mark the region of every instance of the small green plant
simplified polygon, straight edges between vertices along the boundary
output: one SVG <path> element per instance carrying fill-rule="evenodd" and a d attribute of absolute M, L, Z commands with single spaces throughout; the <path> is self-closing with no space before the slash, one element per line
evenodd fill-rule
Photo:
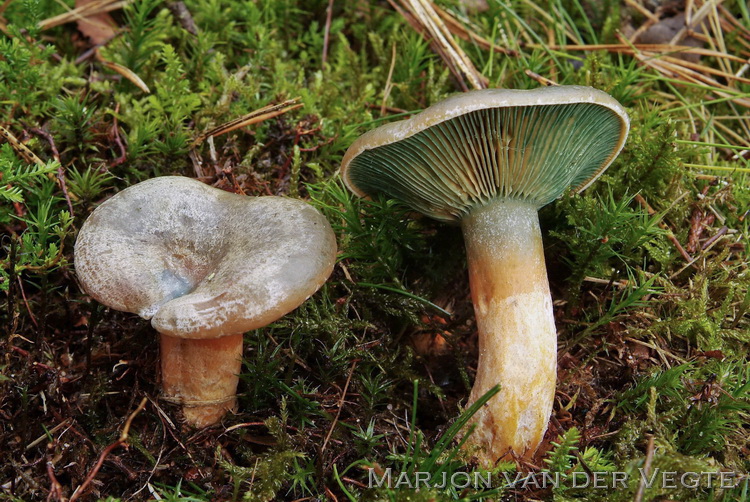
<path fill-rule="evenodd" d="M 276 447 L 267 452 L 248 460 L 249 467 L 238 465 L 223 458 L 220 446 L 215 450 L 215 458 L 218 465 L 227 472 L 232 481 L 234 489 L 231 500 L 242 500 L 254 502 L 265 502 L 277 499 L 277 495 L 284 485 L 290 481 L 300 489 L 308 489 L 304 479 L 305 470 L 299 470 L 299 460 L 306 456 L 302 453 L 291 450 L 291 440 L 285 430 L 285 408 L 282 407 L 282 418 L 270 418 L 265 423 L 268 429 L 277 441 Z"/>
<path fill-rule="evenodd" d="M 549 470 L 553 472 L 566 472 L 572 469 L 577 459 L 573 452 L 578 450 L 578 445 L 582 436 L 576 427 L 566 430 L 563 435 L 559 436 L 557 441 L 551 443 L 554 447 L 549 456 L 543 460 L 547 464 Z"/>
<path fill-rule="evenodd" d="M 352 432 L 358 453 L 362 456 L 366 456 L 380 446 L 385 435 L 376 433 L 375 425 L 376 423 L 374 418 L 369 421 L 369 422 L 365 430 L 360 425 L 357 430 Z"/>
<path fill-rule="evenodd" d="M 618 398 L 618 406 L 622 408 L 625 412 L 633 412 L 637 410 L 645 410 L 645 406 L 652 392 L 657 396 L 660 401 L 671 400 L 681 400 L 684 395 L 684 386 L 683 379 L 687 371 L 691 368 L 692 364 L 683 364 L 664 371 L 657 372 L 653 375 L 643 379 L 634 386 L 622 393 Z"/>
<path fill-rule="evenodd" d="M 156 142 L 156 149 L 167 157 L 177 157 L 187 154 L 191 134 L 186 128 L 186 123 L 201 105 L 201 100 L 199 96 L 191 92 L 189 80 L 185 78 L 183 66 L 181 60 L 171 45 L 165 43 L 162 47 L 160 58 L 165 66 L 163 76 L 155 84 L 156 91 L 154 95 L 149 96 L 147 109 L 150 120 L 160 123 L 166 132 L 166 137 Z"/>
<path fill-rule="evenodd" d="M 665 233 L 659 226 L 663 214 L 650 215 L 643 209 L 633 207 L 635 196 L 625 196 L 617 201 L 612 190 L 608 190 L 607 196 L 600 198 L 595 196 L 571 197 L 562 199 L 564 209 L 570 230 L 563 232 L 555 232 L 551 234 L 566 242 L 570 255 L 565 259 L 573 273 L 570 280 L 572 288 L 577 290 L 586 276 L 610 278 L 634 273 L 635 268 L 642 263 L 645 253 L 653 250 L 649 257 L 661 258 Z"/>
<path fill-rule="evenodd" d="M 24 194 L 29 192 L 33 186 L 42 181 L 49 175 L 57 171 L 59 165 L 53 161 L 43 165 L 35 164 L 27 164 L 17 158 L 10 145 L 6 143 L 0 147 L 0 176 L 5 184 L 0 187 L 0 198 L 5 203 L 24 203 L 25 199 Z M 7 223 L 12 214 L 9 206 L 5 205 L 1 208 L 6 212 L 0 214 L 0 222 Z"/>
<path fill-rule="evenodd" d="M 94 143 L 93 122 L 97 114 L 97 106 L 88 94 L 64 96 L 59 98 L 54 103 L 53 115 L 54 119 L 54 131 L 63 139 L 65 144 L 71 145 L 66 150 L 60 153 L 83 154 L 92 148 Z"/>
<path fill-rule="evenodd" d="M 68 186 L 70 191 L 81 203 L 90 204 L 96 200 L 108 188 L 114 177 L 111 173 L 90 166 L 80 170 L 75 167 L 69 170 L 69 175 Z"/>
<path fill-rule="evenodd" d="M 369 201 L 357 198 L 339 181 L 332 181 L 320 186 L 312 186 L 308 187 L 312 199 L 318 208 L 326 214 L 334 229 L 341 237 L 341 246 L 343 253 L 339 260 L 350 260 L 355 264 L 354 269 L 366 280 L 363 282 L 378 284 L 389 283 L 402 287 L 399 273 L 402 269 L 407 254 L 412 258 L 425 250 L 424 241 L 412 219 L 407 216 L 409 209 L 394 200 L 382 199 Z"/>
<path fill-rule="evenodd" d="M 127 29 L 116 41 L 104 51 L 105 57 L 113 57 L 120 64 L 139 75 L 143 69 L 152 65 L 161 45 L 168 23 L 165 11 L 160 13 L 156 10 L 162 2 L 158 0 L 141 0 L 127 5 L 124 10 Z"/>
<path fill-rule="evenodd" d="M 0 365 L 0 384 L 2 384 L 6 382 L 12 381 L 12 378 L 11 378 L 7 376 L 2 373 L 8 365 Z"/>
<path fill-rule="evenodd" d="M 25 0 L 19 3 L 19 23 L 9 23 L 6 29 L 9 36 L 0 36 L 0 101 L 4 105 L 2 115 L 5 120 L 11 120 L 16 115 L 27 115 L 33 110 L 37 113 L 42 112 L 49 106 L 48 99 L 59 91 L 61 82 L 55 82 L 56 74 L 49 75 L 45 63 L 55 51 L 55 47 L 48 44 L 38 44 L 34 42 L 39 38 L 41 31 L 38 23 L 44 18 L 44 10 L 41 0 Z"/>

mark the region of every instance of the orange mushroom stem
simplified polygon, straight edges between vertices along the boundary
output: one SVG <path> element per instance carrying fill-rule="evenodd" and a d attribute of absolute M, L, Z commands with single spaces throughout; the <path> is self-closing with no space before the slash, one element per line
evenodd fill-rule
<path fill-rule="evenodd" d="M 556 378 L 556 356 L 557 338 L 536 206 L 512 201 L 496 201 L 490 205 L 475 210 L 461 221 L 465 237 L 472 298 L 479 334 L 479 358 L 476 377 L 469 401 L 474 402 L 498 383 L 502 383 L 499 393 L 477 412 L 473 419 L 477 426 L 473 441 L 487 446 L 488 450 L 501 455 L 512 451 L 519 455 L 531 455 L 542 440 L 552 408 Z"/>
<path fill-rule="evenodd" d="M 204 427 L 218 422 L 227 412 L 236 410 L 237 400 L 236 394 L 242 362 L 243 342 L 243 333 L 213 339 L 199 340 L 177 338 L 165 334 L 160 335 L 161 357 L 162 391 L 164 399 L 183 406 L 183 414 L 186 421 L 197 427 Z"/>

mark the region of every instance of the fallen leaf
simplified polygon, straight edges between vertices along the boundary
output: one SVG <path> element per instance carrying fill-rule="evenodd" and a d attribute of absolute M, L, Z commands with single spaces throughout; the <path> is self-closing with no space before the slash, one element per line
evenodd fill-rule
<path fill-rule="evenodd" d="M 106 12 L 98 12 L 96 4 L 103 4 L 102 0 L 76 0 L 75 3 L 76 8 L 85 9 L 90 6 L 92 8 L 86 11 L 94 11 L 90 14 L 83 14 L 82 18 L 77 21 L 77 25 L 80 32 L 90 39 L 94 45 L 99 45 L 103 44 L 112 38 L 116 33 L 116 23 L 112 17 Z"/>

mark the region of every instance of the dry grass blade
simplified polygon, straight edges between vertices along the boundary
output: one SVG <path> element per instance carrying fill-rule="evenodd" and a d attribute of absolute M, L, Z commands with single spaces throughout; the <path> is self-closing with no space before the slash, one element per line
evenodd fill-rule
<path fill-rule="evenodd" d="M 386 84 L 383 93 L 383 98 L 381 106 L 380 111 L 381 116 L 384 116 L 387 110 L 387 102 L 391 91 L 393 87 L 392 78 L 395 67 L 397 53 L 396 49 L 396 45 L 395 40 L 392 46 L 392 55 L 391 62 L 388 75 L 386 80 Z"/>
<path fill-rule="evenodd" d="M 97 60 L 101 62 L 102 65 L 116 72 L 128 80 L 145 93 L 150 93 L 150 90 L 146 83 L 134 72 L 125 66 L 103 59 L 97 49 L 95 52 Z"/>
<path fill-rule="evenodd" d="M 523 48 L 569 51 L 606 51 L 631 56 L 641 64 L 670 79 L 707 90 L 721 101 L 727 101 L 733 106 L 750 107 L 750 99 L 737 85 L 750 83 L 750 78 L 746 74 L 750 68 L 750 30 L 721 5 L 722 0 L 692 0 L 685 4 L 685 25 L 666 43 L 633 43 L 637 35 L 626 38 L 618 33 L 619 44 L 583 44 L 564 26 L 564 32 L 569 40 L 579 42 L 570 44 L 550 43 L 542 45 L 540 40 L 523 44 Z M 626 0 L 627 5 L 637 10 L 647 18 L 638 31 L 644 31 L 650 26 L 660 21 L 660 16 L 644 9 L 641 2 L 634 0 Z M 531 2 L 525 1 L 544 19 L 550 22 L 554 20 L 553 16 Z M 682 45 L 687 37 L 703 41 L 705 48 Z M 738 42 L 733 50 L 728 49 L 724 33 L 734 33 L 734 39 Z M 527 72 L 528 76 L 545 85 L 545 81 Z M 525 32 L 519 25 L 519 35 L 524 38 Z M 697 57 L 714 58 L 710 62 L 706 60 L 700 61 Z M 689 53 L 693 58 L 681 58 Z"/>
<path fill-rule="evenodd" d="M 126 0 L 95 0 L 95 1 L 82 5 L 65 13 L 45 19 L 38 24 L 42 30 L 49 29 L 64 24 L 75 21 L 81 21 L 87 18 L 120 9 L 130 2 Z"/>
<path fill-rule="evenodd" d="M 679 65 L 699 73 L 715 75 L 723 78 L 728 81 L 736 80 L 745 83 L 750 83 L 750 79 L 730 73 L 704 65 L 669 56 L 663 55 L 659 58 L 666 62 Z"/>
<path fill-rule="evenodd" d="M 25 447 L 25 452 L 31 449 L 44 441 L 49 439 L 50 435 L 53 434 L 62 428 L 66 427 L 72 423 L 72 419 L 67 418 L 36 439 L 30 443 Z"/>
<path fill-rule="evenodd" d="M 430 1 L 426 0 L 401 0 L 401 6 L 397 5 L 395 0 L 388 0 L 391 5 L 406 18 L 407 22 L 429 40 L 431 45 L 447 64 L 451 71 L 458 80 L 464 90 L 469 90 L 466 79 L 473 89 L 482 89 L 487 87 L 487 79 L 478 71 L 465 53 L 453 38 L 451 32 L 439 15 Z"/>
<path fill-rule="evenodd" d="M 210 137 L 214 137 L 219 136 L 240 128 L 267 120 L 276 117 L 293 110 L 298 109 L 305 105 L 296 102 L 301 98 L 297 97 L 275 105 L 268 105 L 238 118 L 220 125 L 198 136 L 193 142 L 193 146 L 197 146 Z"/>
<path fill-rule="evenodd" d="M 463 79 L 459 70 L 453 63 L 449 57 L 445 54 L 440 45 L 431 40 L 425 29 L 413 15 L 409 11 L 405 10 L 394 0 L 388 0 L 389 4 L 402 16 L 413 29 L 419 33 L 429 41 L 432 48 L 444 61 L 453 75 L 458 81 L 464 91 L 469 89 Z"/>
<path fill-rule="evenodd" d="M 699 26 L 710 12 L 713 2 L 704 3 L 696 12 L 690 12 L 690 17 L 691 21 L 684 26 L 675 34 L 670 42 L 671 46 L 684 39 L 688 34 L 692 34 L 694 27 Z M 686 16 L 688 15 L 686 10 Z"/>
<path fill-rule="evenodd" d="M 732 29 L 728 30 L 733 32 L 733 29 L 737 29 L 740 33 L 742 37 L 750 42 L 750 28 L 746 26 L 735 18 L 723 5 L 719 5 L 718 9 L 722 16 L 722 21 L 732 26 Z"/>
<path fill-rule="evenodd" d="M 715 48 L 721 52 L 725 53 L 729 52 L 724 39 L 724 30 L 727 23 L 722 20 L 714 2 L 710 2 L 705 5 L 710 5 L 709 14 L 707 17 L 707 31 L 713 36 L 707 41 L 712 48 Z M 720 60 L 716 63 L 727 73 L 733 73 L 728 62 L 724 60 Z"/>
<path fill-rule="evenodd" d="M 647 18 L 652 22 L 655 23 L 659 21 L 658 16 L 653 13 L 646 8 L 639 2 L 635 0 L 625 0 L 625 3 L 636 10 L 642 15 Z"/>

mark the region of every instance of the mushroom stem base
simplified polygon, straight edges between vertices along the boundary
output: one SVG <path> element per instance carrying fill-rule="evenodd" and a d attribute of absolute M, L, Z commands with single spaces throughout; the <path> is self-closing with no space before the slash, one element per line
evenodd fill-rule
<path fill-rule="evenodd" d="M 508 200 L 494 202 L 471 212 L 462 221 L 467 250 L 471 289 L 479 335 L 479 358 L 475 383 L 470 396 L 470 403 L 474 402 L 499 382 L 501 389 L 473 418 L 477 426 L 469 441 L 482 447 L 487 457 L 479 459 L 485 464 L 493 464 L 499 459 L 509 457 L 511 451 L 518 456 L 531 457 L 543 438 L 552 408 L 556 378 L 556 332 L 536 206 L 523 202 Z"/>
<path fill-rule="evenodd" d="M 166 399 L 183 405 L 183 412 L 186 422 L 195 427 L 206 427 L 219 422 L 226 412 L 236 408 L 236 393 L 241 365 L 243 335 L 239 334 L 213 339 L 182 339 L 161 334 L 161 345 L 162 391 Z"/>

